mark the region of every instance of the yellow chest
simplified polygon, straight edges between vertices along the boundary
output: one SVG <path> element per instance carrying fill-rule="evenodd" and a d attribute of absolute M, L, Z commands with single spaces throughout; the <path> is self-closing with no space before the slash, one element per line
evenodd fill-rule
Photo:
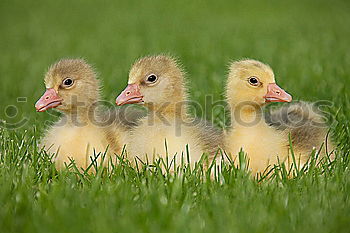
<path fill-rule="evenodd" d="M 50 153 L 55 153 L 55 162 L 58 168 L 62 168 L 66 162 L 68 164 L 70 163 L 70 159 L 74 159 L 77 167 L 81 167 L 86 168 L 90 163 L 90 156 L 94 156 L 94 154 L 104 153 L 108 145 L 103 129 L 101 129 L 91 126 L 77 127 L 65 126 L 60 127 L 52 127 L 47 133 L 41 142 L 41 146 L 44 146 L 46 151 Z"/>
<path fill-rule="evenodd" d="M 254 171 L 263 171 L 268 165 L 277 163 L 279 159 L 282 163 L 288 156 L 288 143 L 287 136 L 282 132 L 280 132 L 272 128 L 265 124 L 259 124 L 255 126 L 247 127 L 239 126 L 233 129 L 228 134 L 225 141 L 226 147 L 230 154 L 233 158 L 237 158 L 238 153 L 242 149 L 247 155 L 250 164 L 250 168 Z"/>
<path fill-rule="evenodd" d="M 145 119 L 142 124 L 134 129 L 127 141 L 127 146 L 128 156 L 133 158 L 137 156 L 143 160 L 147 158 L 151 161 L 156 158 L 165 158 L 167 155 L 171 160 L 175 155 L 176 159 L 176 164 L 179 165 L 183 157 L 187 163 L 187 151 L 186 147 L 188 146 L 190 161 L 192 164 L 200 159 L 203 152 L 199 138 L 197 136 L 194 128 L 183 126 L 178 126 L 174 124 L 167 125 L 160 122 L 149 124 Z"/>

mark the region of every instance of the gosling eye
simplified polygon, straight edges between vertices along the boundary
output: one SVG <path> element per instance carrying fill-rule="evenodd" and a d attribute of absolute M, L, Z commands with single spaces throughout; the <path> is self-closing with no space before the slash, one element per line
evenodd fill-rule
<path fill-rule="evenodd" d="M 157 83 L 155 82 L 159 79 L 158 78 L 155 74 L 153 74 L 149 75 L 146 79 L 146 83 L 148 84 L 152 84 Z"/>
<path fill-rule="evenodd" d="M 258 78 L 254 76 L 250 77 L 248 79 L 249 84 L 253 86 L 259 86 L 261 84 Z"/>
<path fill-rule="evenodd" d="M 69 88 L 73 86 L 74 82 L 75 81 L 71 78 L 67 77 L 67 78 L 63 80 L 62 85 L 63 88 Z"/>

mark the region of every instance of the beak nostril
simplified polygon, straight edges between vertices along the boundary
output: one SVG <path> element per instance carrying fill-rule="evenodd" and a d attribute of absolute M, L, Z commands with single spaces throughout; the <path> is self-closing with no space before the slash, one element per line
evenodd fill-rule
<path fill-rule="evenodd" d="M 130 91 L 128 91 L 127 90 L 126 95 L 130 95 Z"/>
<path fill-rule="evenodd" d="M 49 96 L 48 96 L 44 99 L 48 100 L 49 98 Z"/>

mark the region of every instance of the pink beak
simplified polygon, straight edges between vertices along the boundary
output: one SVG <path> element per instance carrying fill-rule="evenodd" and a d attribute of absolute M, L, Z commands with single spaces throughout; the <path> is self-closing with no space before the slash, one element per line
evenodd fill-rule
<path fill-rule="evenodd" d="M 117 98 L 116 100 L 116 104 L 119 106 L 126 104 L 131 104 L 143 102 L 143 97 L 141 93 L 140 92 L 140 88 L 138 84 L 128 84 L 128 85 Z"/>
<path fill-rule="evenodd" d="M 265 101 L 266 102 L 291 102 L 293 97 L 281 88 L 275 83 L 269 83 L 267 87 L 267 92 L 265 96 L 264 95 Z"/>
<path fill-rule="evenodd" d="M 36 102 L 35 107 L 38 112 L 43 112 L 51 108 L 55 108 L 60 105 L 62 104 L 62 100 L 58 95 L 58 94 L 55 89 L 51 88 L 50 88 L 46 90 L 46 91 L 40 99 Z"/>

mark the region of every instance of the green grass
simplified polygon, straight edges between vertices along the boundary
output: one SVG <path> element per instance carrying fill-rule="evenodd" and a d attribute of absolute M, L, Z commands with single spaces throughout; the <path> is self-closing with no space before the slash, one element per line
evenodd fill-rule
<path fill-rule="evenodd" d="M 350 3 L 346 1 L 276 1 L 194 1 L 82 1 L 18 1 L 2 0 L 0 4 L 0 118 L 2 127 L 17 124 L 24 116 L 28 121 L 22 128 L 14 130 L 0 129 L 0 232 L 188 232 L 349 232 L 350 226 L 350 144 L 350 100 L 348 94 L 348 84 L 350 80 L 350 54 L 349 49 L 350 27 Z M 36 145 L 48 121 L 56 118 L 49 113 L 37 114 L 33 105 L 44 90 L 43 75 L 50 64 L 62 57 L 84 57 L 96 67 L 104 84 L 104 98 L 112 102 L 127 83 L 128 70 L 135 59 L 145 54 L 170 53 L 180 58 L 188 74 L 191 98 L 204 106 L 205 95 L 213 95 L 214 100 L 221 100 L 229 61 L 245 57 L 259 59 L 274 67 L 278 83 L 297 99 L 310 101 L 327 100 L 333 104 L 326 108 L 332 121 L 332 136 L 338 148 L 337 159 L 331 165 L 311 170 L 292 179 L 280 178 L 258 182 L 239 169 L 226 167 L 219 183 L 204 177 L 200 169 L 190 172 L 186 168 L 182 175 L 164 176 L 155 168 L 136 171 L 126 164 L 115 167 L 112 172 L 101 171 L 94 175 L 66 171 L 57 173 L 46 154 L 39 151 Z M 225 125 L 223 109 L 215 109 L 213 115 L 208 107 L 203 116 L 221 126 Z M 26 97 L 28 102 L 18 102 L 17 97 Z M 17 113 L 11 105 L 19 107 Z"/>

